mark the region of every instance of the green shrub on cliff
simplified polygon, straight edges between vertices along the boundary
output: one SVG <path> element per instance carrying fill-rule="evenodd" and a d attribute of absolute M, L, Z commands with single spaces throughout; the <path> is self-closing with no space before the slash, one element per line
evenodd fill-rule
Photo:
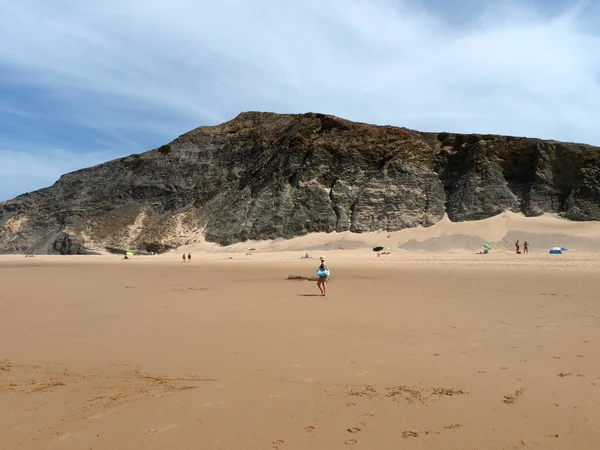
<path fill-rule="evenodd" d="M 171 145 L 167 144 L 158 148 L 158 150 L 161 154 L 166 155 L 170 153 L 171 151 Z"/>
<path fill-rule="evenodd" d="M 135 171 L 139 169 L 143 163 L 143 160 L 140 154 L 133 154 L 128 157 L 122 158 L 120 161 L 123 165 L 132 171 Z"/>

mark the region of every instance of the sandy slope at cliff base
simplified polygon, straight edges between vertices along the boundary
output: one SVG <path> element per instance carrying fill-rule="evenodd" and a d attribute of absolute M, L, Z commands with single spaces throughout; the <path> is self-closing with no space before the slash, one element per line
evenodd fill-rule
<path fill-rule="evenodd" d="M 496 250 L 513 250 L 513 238 L 530 241 L 537 251 L 546 251 L 566 241 L 574 250 L 591 251 L 600 250 L 600 222 L 577 222 L 565 220 L 550 214 L 537 217 L 525 217 L 520 214 L 506 212 L 500 215 L 484 220 L 468 222 L 451 222 L 447 217 L 431 227 L 410 228 L 395 232 L 352 233 L 318 233 L 287 240 L 259 241 L 249 241 L 225 247 L 205 242 L 201 242 L 181 247 L 173 252 L 245 253 L 251 252 L 271 252 L 351 249 L 365 249 L 377 246 L 388 246 L 393 250 L 406 247 L 412 250 L 436 250 L 435 243 L 441 239 L 446 241 L 438 250 L 459 250 L 471 252 L 478 252 L 482 243 L 493 243 Z"/>

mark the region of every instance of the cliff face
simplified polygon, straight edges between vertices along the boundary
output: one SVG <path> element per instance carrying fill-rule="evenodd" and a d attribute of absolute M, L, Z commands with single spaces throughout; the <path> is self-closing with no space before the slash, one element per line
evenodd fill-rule
<path fill-rule="evenodd" d="M 161 148 L 64 175 L 52 186 L 0 204 L 0 253 L 84 253 L 94 249 L 112 248 L 160 251 L 202 238 L 224 245 L 251 239 L 290 238 L 312 232 L 394 230 L 437 223 L 446 212 L 453 221 L 483 219 L 509 210 L 533 216 L 552 211 L 572 220 L 600 220 L 600 149 L 585 145 L 500 136 L 423 133 L 400 128 L 372 126 L 321 114 L 281 115 L 266 113 L 244 113 L 231 121 L 215 127 L 202 127 L 185 134 Z"/>

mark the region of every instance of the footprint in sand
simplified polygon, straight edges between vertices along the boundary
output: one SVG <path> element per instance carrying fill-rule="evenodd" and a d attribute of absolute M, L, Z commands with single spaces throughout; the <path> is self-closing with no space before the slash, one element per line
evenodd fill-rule
<path fill-rule="evenodd" d="M 310 432 L 309 433 L 314 431 L 315 429 L 315 427 L 313 426 L 306 426 L 305 429 L 306 432 Z"/>
<path fill-rule="evenodd" d="M 439 396 L 452 396 L 465 395 L 469 393 L 461 389 L 445 388 L 435 388 L 431 390 L 432 395 Z"/>
<path fill-rule="evenodd" d="M 350 433 L 357 433 L 361 431 L 362 429 L 366 424 L 365 422 L 361 422 L 360 421 L 359 426 L 349 428 L 346 430 Z"/>
<path fill-rule="evenodd" d="M 345 443 L 347 445 L 353 445 L 357 444 L 357 440 L 353 439 L 348 439 L 350 440 L 346 440 Z"/>
<path fill-rule="evenodd" d="M 460 428 L 464 425 L 458 424 L 452 424 L 443 427 L 440 431 L 430 430 L 421 431 L 407 430 L 401 433 L 401 439 L 417 438 L 421 436 L 425 436 L 433 434 L 437 435 L 441 434 L 441 431 L 447 431 L 455 430 Z"/>
<path fill-rule="evenodd" d="M 348 393 L 348 395 L 352 396 L 361 397 L 367 397 L 370 399 L 374 397 L 378 397 L 378 393 L 377 392 L 373 386 L 372 386 L 367 385 L 363 386 L 351 389 Z"/>
<path fill-rule="evenodd" d="M 416 438 L 420 436 L 420 433 L 416 431 L 410 430 L 406 430 L 408 431 L 404 431 L 401 433 L 401 437 L 404 439 L 412 438 Z"/>
<path fill-rule="evenodd" d="M 513 404 L 523 395 L 524 391 L 524 389 L 519 389 L 512 394 L 508 394 L 503 397 L 502 402 L 506 404 Z"/>

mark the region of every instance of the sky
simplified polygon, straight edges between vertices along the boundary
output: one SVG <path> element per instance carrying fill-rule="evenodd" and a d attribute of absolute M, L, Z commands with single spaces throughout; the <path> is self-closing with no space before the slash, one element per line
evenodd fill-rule
<path fill-rule="evenodd" d="M 600 0 L 585 0 L 104 0 L 99 2 L 76 0 L 0 0 L 0 201 L 53 184 L 64 173 L 159 146 L 196 127 L 222 123 L 245 111 L 269 111 L 281 113 L 322 112 L 358 121 L 430 131 L 501 134 L 600 144 Z"/>

